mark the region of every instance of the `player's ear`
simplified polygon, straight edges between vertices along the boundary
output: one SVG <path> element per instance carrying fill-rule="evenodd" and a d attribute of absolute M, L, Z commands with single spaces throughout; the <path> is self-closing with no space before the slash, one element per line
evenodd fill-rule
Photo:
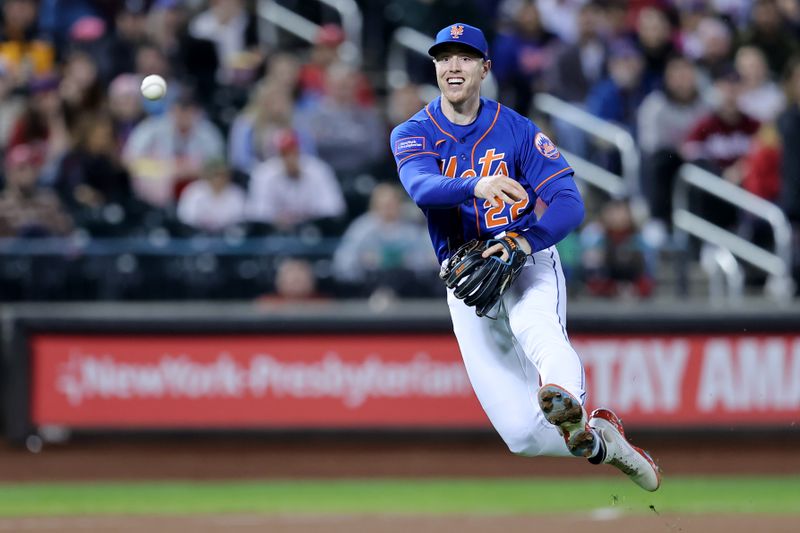
<path fill-rule="evenodd" d="M 491 60 L 486 59 L 483 63 L 482 78 L 483 79 L 487 76 L 491 68 Z"/>

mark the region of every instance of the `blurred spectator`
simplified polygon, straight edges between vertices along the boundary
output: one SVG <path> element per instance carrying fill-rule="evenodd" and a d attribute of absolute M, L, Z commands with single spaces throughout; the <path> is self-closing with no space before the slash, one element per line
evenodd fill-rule
<path fill-rule="evenodd" d="M 258 299 L 260 303 L 287 303 L 320 301 L 326 299 L 317 291 L 317 282 L 312 265 L 308 260 L 297 258 L 288 258 L 280 261 L 277 267 L 275 277 L 275 293 Z"/>
<path fill-rule="evenodd" d="M 204 167 L 201 179 L 189 184 L 183 192 L 179 200 L 177 208 L 177 215 L 181 222 L 187 225 L 206 232 L 218 232 L 243 221 L 246 197 L 244 191 L 238 186 L 231 182 L 230 168 L 221 160 L 209 160 Z"/>
<path fill-rule="evenodd" d="M 55 53 L 53 46 L 38 34 L 37 21 L 38 9 L 37 0 L 5 0 L 2 4 L 2 23 L 0 27 L 0 58 L 7 68 L 15 87 L 26 88 L 32 78 L 52 73 L 54 69 Z"/>
<path fill-rule="evenodd" d="M 800 94 L 800 56 L 796 56 L 789 64 L 784 79 L 788 104 L 777 120 L 777 125 L 784 148 L 781 167 L 781 181 L 780 204 L 786 214 L 796 227 L 795 236 L 800 238 L 800 148 Z"/>
<path fill-rule="evenodd" d="M 275 141 L 279 152 L 278 156 L 271 158 L 255 167 L 250 179 L 247 206 L 247 215 L 249 220 L 269 224 L 281 230 L 290 230 L 305 222 L 345 215 L 345 204 L 340 186 L 331 167 L 323 160 L 308 154 L 301 154 L 297 134 L 290 129 L 277 133 Z"/>
<path fill-rule="evenodd" d="M 64 203 L 74 211 L 84 209 L 95 209 L 111 203 L 126 206 L 130 200 L 131 194 L 129 174 L 119 160 L 118 149 L 113 132 L 113 123 L 110 116 L 105 114 L 83 116 L 77 125 L 74 147 L 66 153 L 59 166 L 54 185 Z"/>
<path fill-rule="evenodd" d="M 739 107 L 744 113 L 761 122 L 772 122 L 785 107 L 785 96 L 779 87 L 771 79 L 769 68 L 762 51 L 754 46 L 742 46 L 737 52 L 735 58 L 735 67 L 742 81 L 742 91 L 738 101 Z"/>
<path fill-rule="evenodd" d="M 111 60 L 111 70 L 109 74 L 112 79 L 122 74 L 134 72 L 136 67 L 136 49 L 147 40 L 147 0 L 125 0 L 115 18 L 115 24 L 114 31 L 111 35 L 111 42 L 109 46 L 109 56 Z"/>
<path fill-rule="evenodd" d="M 667 61 L 676 51 L 673 41 L 673 21 L 664 7 L 646 6 L 639 10 L 636 22 L 636 37 L 640 50 L 642 51 L 645 65 L 644 72 L 645 85 L 649 91 L 661 84 Z"/>
<path fill-rule="evenodd" d="M 78 49 L 70 51 L 65 59 L 59 90 L 63 104 L 67 121 L 69 127 L 76 123 L 83 115 L 97 112 L 105 103 L 105 94 L 104 87 L 101 82 L 96 64 L 88 53 Z"/>
<path fill-rule="evenodd" d="M 561 41 L 568 43 L 575 43 L 579 37 L 579 13 L 585 6 L 589 4 L 589 0 L 537 0 L 537 5 L 541 18 L 543 27 L 548 31 L 558 36 Z"/>
<path fill-rule="evenodd" d="M 531 0 L 520 2 L 513 20 L 513 28 L 500 32 L 490 48 L 490 54 L 492 61 L 492 70 L 501 88 L 501 99 L 505 104 L 524 114 L 528 112 L 533 93 L 546 88 L 546 72 L 552 67 L 561 42 L 556 35 L 543 28 L 538 6 Z"/>
<path fill-rule="evenodd" d="M 672 192 L 675 174 L 683 161 L 679 154 L 680 146 L 699 116 L 705 115 L 708 111 L 708 105 L 700 95 L 695 65 L 683 56 L 675 56 L 666 65 L 663 89 L 652 92 L 644 100 L 638 110 L 638 139 L 642 154 L 643 178 L 643 190 L 648 200 L 651 215 L 667 224 L 671 222 L 672 200 Z"/>
<path fill-rule="evenodd" d="M 783 19 L 796 39 L 800 39 L 800 1 L 796 0 L 776 0 Z"/>
<path fill-rule="evenodd" d="M 386 157 L 384 124 L 376 108 L 360 106 L 357 101 L 357 71 L 346 65 L 340 63 L 332 65 L 328 70 L 326 77 L 326 94 L 318 104 L 303 111 L 297 118 L 297 123 L 302 124 L 312 132 L 319 156 L 333 167 L 339 179 L 346 181 L 365 171 Z"/>
<path fill-rule="evenodd" d="M 191 90 L 183 90 L 177 97 L 169 112 L 165 116 L 147 118 L 134 128 L 123 150 L 123 158 L 132 175 L 134 192 L 144 201 L 154 206 L 165 207 L 172 205 L 183 186 L 198 177 L 204 161 L 215 158 L 222 158 L 224 154 L 224 141 L 220 132 L 203 114 Z"/>
<path fill-rule="evenodd" d="M 125 144 L 132 130 L 144 117 L 144 111 L 142 105 L 142 96 L 140 92 L 140 78 L 133 74 L 120 74 L 111 83 L 108 90 L 108 106 L 114 125 L 114 136 L 117 146 L 121 149 Z"/>
<path fill-rule="evenodd" d="M 180 88 L 185 85 L 177 80 L 172 73 L 168 59 L 164 52 L 155 44 L 149 41 L 142 44 L 137 48 L 135 58 L 135 73 L 140 80 L 151 74 L 157 74 L 161 76 L 167 81 L 168 89 L 165 96 L 157 100 L 143 100 L 143 107 L 146 113 L 151 116 L 161 115 L 171 108 L 177 95 L 181 93 Z"/>
<path fill-rule="evenodd" d="M 602 79 L 605 75 L 606 59 L 607 53 L 606 46 L 600 33 L 600 9 L 595 3 L 588 3 L 580 9 L 577 19 L 577 38 L 574 43 L 561 49 L 552 68 L 552 78 L 549 84 L 549 92 L 556 94 L 561 98 L 572 103 L 584 103 L 591 87 Z"/>
<path fill-rule="evenodd" d="M 613 43 L 609 48 L 608 77 L 595 84 L 588 95 L 586 104 L 589 112 L 603 119 L 614 122 L 635 134 L 636 127 L 636 114 L 639 106 L 648 92 L 645 80 L 643 76 L 645 64 L 641 53 L 635 46 L 624 40 L 620 40 Z"/>
<path fill-rule="evenodd" d="M 370 200 L 369 211 L 356 218 L 347 229 L 343 236 L 334 256 L 333 262 L 334 276 L 341 282 L 374 285 L 392 285 L 393 281 L 398 281 L 398 270 L 438 272 L 438 264 L 430 246 L 428 236 L 419 223 L 411 219 L 404 211 L 404 193 L 396 186 L 384 183 L 376 186 L 373 190 Z"/>
<path fill-rule="evenodd" d="M 192 35 L 189 31 L 189 14 L 184 2 L 176 0 L 156 0 L 150 14 L 151 21 L 149 34 L 153 42 L 160 50 L 169 64 L 171 74 L 196 89 L 196 95 L 201 105 L 206 109 L 207 113 L 216 111 L 217 78 L 220 62 L 215 42 L 209 37 L 200 37 Z"/>
<path fill-rule="evenodd" d="M 5 184 L 0 196 L 0 237 L 33 237 L 66 235 L 71 229 L 72 225 L 70 218 L 64 211 L 57 197 L 52 190 L 39 187 L 38 183 L 41 156 L 32 145 L 20 144 L 10 149 L 5 158 Z"/>
<path fill-rule="evenodd" d="M 302 99 L 316 100 L 326 94 L 326 74 L 329 67 L 340 60 L 340 48 L 345 41 L 345 34 L 339 26 L 334 24 L 324 24 L 320 29 L 318 33 L 308 61 L 301 67 L 299 75 L 299 85 Z M 357 75 L 356 99 L 360 105 L 371 107 L 375 104 L 375 96 L 368 78 L 362 73 L 358 71 Z"/>
<path fill-rule="evenodd" d="M 393 89 L 389 96 L 387 107 L 387 117 L 389 122 L 388 126 L 391 128 L 407 120 L 422 109 L 426 103 L 422 98 L 420 92 L 420 88 L 414 84 L 407 84 L 399 88 Z"/>
<path fill-rule="evenodd" d="M 698 23 L 695 37 L 697 44 L 696 50 L 688 49 L 687 52 L 697 65 L 702 77 L 701 82 L 704 86 L 712 84 L 714 78 L 723 72 L 729 69 L 733 58 L 733 38 L 732 29 L 724 22 L 715 16 L 707 16 Z"/>
<path fill-rule="evenodd" d="M 636 296 L 645 298 L 652 295 L 654 288 L 654 281 L 650 265 L 652 260 L 653 251 L 645 241 L 633 218 L 629 203 L 625 200 L 611 200 L 603 206 L 598 220 L 588 224 L 581 230 L 582 266 L 586 286 L 590 294 L 601 297 Z"/>
<path fill-rule="evenodd" d="M 738 103 L 742 88 L 740 78 L 734 70 L 719 74 L 714 83 L 713 95 L 714 107 L 712 112 L 702 117 L 694 124 L 681 148 L 681 154 L 685 160 L 701 165 L 716 174 L 733 183 L 740 184 L 742 179 L 742 159 L 749 151 L 753 136 L 760 127 L 759 122 L 741 112 Z M 735 208 L 729 203 L 704 195 L 700 207 L 704 218 L 724 227 L 735 227 L 737 217 Z"/>
<path fill-rule="evenodd" d="M 607 47 L 600 33 L 601 10 L 596 3 L 590 2 L 583 6 L 578 13 L 578 36 L 576 42 L 560 49 L 553 65 L 548 74 L 548 91 L 569 102 L 582 107 L 585 103 L 591 87 L 606 77 Z M 559 145 L 565 149 L 584 157 L 588 157 L 589 151 L 587 146 L 588 140 L 584 131 L 569 122 L 552 117 L 551 124 Z"/>
<path fill-rule="evenodd" d="M 59 92 L 60 80 L 56 77 L 52 75 L 32 79 L 29 87 L 30 97 L 26 108 L 14 124 L 9 141 L 9 147 L 21 144 L 32 144 L 44 152 L 44 160 L 40 171 L 45 182 L 51 182 L 58 163 L 70 144 L 70 136 L 62 102 Z"/>
<path fill-rule="evenodd" d="M 741 184 L 744 189 L 771 202 L 777 202 L 781 186 L 780 182 L 781 148 L 780 138 L 777 130 L 773 124 L 769 123 L 763 125 L 755 135 L 749 151 L 744 158 Z"/>
<path fill-rule="evenodd" d="M 208 9 L 195 16 L 189 24 L 189 32 L 194 38 L 212 41 L 216 47 L 216 55 L 219 60 L 219 67 L 217 71 L 217 80 L 223 85 L 249 84 L 253 79 L 253 74 L 263 60 L 263 55 L 259 47 L 258 19 L 245 5 L 244 0 L 210 0 Z M 179 0 L 157 0 L 157 3 L 175 5 Z"/>
<path fill-rule="evenodd" d="M 250 94 L 248 105 L 235 117 L 230 132 L 228 143 L 229 159 L 234 169 L 249 175 L 255 165 L 278 154 L 274 139 L 277 132 L 293 126 L 294 104 L 290 94 L 279 82 L 267 79 L 260 82 Z M 296 128 L 300 140 L 301 152 L 314 153 L 313 137 L 301 127 Z"/>
<path fill-rule="evenodd" d="M 295 54 L 284 52 L 278 52 L 270 56 L 267 64 L 266 81 L 279 85 L 289 94 L 295 97 L 299 91 L 299 79 L 301 67 L 302 66 Z"/>
<path fill-rule="evenodd" d="M 776 0 L 754 0 L 749 25 L 742 33 L 739 45 L 751 45 L 762 50 L 765 56 L 770 69 L 773 75 L 778 76 L 782 74 L 790 58 L 798 52 L 798 42 L 797 37 L 788 32 L 788 28 L 784 20 Z"/>
<path fill-rule="evenodd" d="M 0 150 L 4 149 L 8 143 L 15 123 L 26 107 L 26 97 L 15 89 L 15 82 L 10 73 L 0 59 Z"/>

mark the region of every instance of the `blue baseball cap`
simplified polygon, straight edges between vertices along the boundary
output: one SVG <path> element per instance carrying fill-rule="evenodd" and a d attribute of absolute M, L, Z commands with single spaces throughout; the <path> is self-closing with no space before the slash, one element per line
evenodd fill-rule
<path fill-rule="evenodd" d="M 444 28 L 437 33 L 435 42 L 428 50 L 429 55 L 435 56 L 437 49 L 442 45 L 452 43 L 463 45 L 474 50 L 485 60 L 489 60 L 489 53 L 488 44 L 482 31 L 476 27 L 461 23 L 455 23 Z"/>

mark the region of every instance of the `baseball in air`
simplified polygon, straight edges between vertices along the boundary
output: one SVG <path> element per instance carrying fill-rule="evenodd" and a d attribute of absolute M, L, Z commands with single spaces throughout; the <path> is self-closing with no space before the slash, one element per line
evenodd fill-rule
<path fill-rule="evenodd" d="M 142 81 L 141 86 L 141 92 L 144 97 L 151 100 L 157 100 L 161 98 L 166 94 L 167 86 L 166 81 L 159 75 L 154 74 L 146 76 Z"/>

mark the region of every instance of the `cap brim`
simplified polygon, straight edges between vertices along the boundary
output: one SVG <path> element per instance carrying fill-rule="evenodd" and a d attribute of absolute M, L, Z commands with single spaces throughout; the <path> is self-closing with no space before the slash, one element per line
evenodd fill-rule
<path fill-rule="evenodd" d="M 466 49 L 467 49 L 486 60 L 488 60 L 488 56 L 484 52 L 478 48 L 462 41 L 452 40 L 454 41 L 446 41 L 435 44 L 429 48 L 428 53 L 431 57 L 435 57 L 438 50 L 447 45 L 457 45 Z"/>

